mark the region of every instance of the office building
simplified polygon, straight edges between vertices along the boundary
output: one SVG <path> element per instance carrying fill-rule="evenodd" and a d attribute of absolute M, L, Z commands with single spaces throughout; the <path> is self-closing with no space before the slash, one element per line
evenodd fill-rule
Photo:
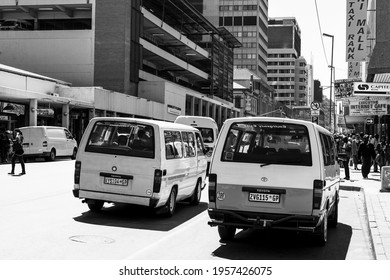
<path fill-rule="evenodd" d="M 280 102 L 287 106 L 307 106 L 308 99 L 307 94 L 308 77 L 307 70 L 308 72 L 307 64 L 305 58 L 301 56 L 301 32 L 299 27 L 295 18 L 271 18 L 268 22 L 268 83 L 273 86 L 276 91 L 275 96 L 275 100 Z M 312 72 L 312 68 L 308 69 Z"/>

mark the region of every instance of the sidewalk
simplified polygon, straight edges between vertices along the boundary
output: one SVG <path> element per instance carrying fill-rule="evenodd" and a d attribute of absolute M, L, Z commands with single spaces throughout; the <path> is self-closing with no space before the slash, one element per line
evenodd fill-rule
<path fill-rule="evenodd" d="M 350 180 L 346 180 L 342 179 L 340 185 L 340 189 L 347 189 L 351 188 L 362 189 L 365 198 L 369 225 L 371 232 L 374 249 L 374 254 L 377 260 L 390 260 L 390 189 L 387 187 L 382 190 L 381 181 L 381 173 L 372 173 L 373 167 L 367 179 L 363 179 L 362 175 L 360 170 L 354 170 L 354 169 L 350 167 Z M 341 168 L 341 178 L 345 177 L 344 172 L 344 168 Z M 359 165 L 359 169 L 360 169 L 361 165 Z"/>

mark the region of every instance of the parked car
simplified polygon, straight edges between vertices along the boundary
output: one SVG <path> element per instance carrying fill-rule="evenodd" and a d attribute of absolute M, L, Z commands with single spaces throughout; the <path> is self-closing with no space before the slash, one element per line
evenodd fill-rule
<path fill-rule="evenodd" d="M 0 31 L 3 30 L 31 30 L 32 28 L 32 24 L 27 21 L 15 19 L 7 19 L 0 24 Z"/>
<path fill-rule="evenodd" d="M 218 231 L 221 239 L 228 240 L 233 239 L 237 228 L 276 229 L 311 232 L 320 244 L 326 244 L 328 226 L 336 227 L 338 220 L 338 212 L 340 171 L 335 144 L 332 134 L 322 127 L 313 123 L 299 120 L 261 117 L 251 118 L 234 118 L 226 120 L 221 130 L 212 158 L 209 177 L 209 207 L 208 212 L 211 219 L 209 225 L 218 227 Z"/>
<path fill-rule="evenodd" d="M 25 152 L 24 153 L 25 158 L 44 158 L 48 161 L 54 161 L 58 157 L 71 157 L 71 159 L 75 159 L 77 154 L 78 146 L 76 141 L 68 129 L 63 127 L 51 126 L 31 126 L 27 127 L 23 127 L 19 128 L 23 134 L 24 140 L 23 147 Z"/>

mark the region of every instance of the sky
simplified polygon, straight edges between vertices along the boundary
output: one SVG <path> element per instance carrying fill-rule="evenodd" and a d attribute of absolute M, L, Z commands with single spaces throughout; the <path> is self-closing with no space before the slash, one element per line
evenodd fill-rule
<path fill-rule="evenodd" d="M 335 80 L 348 78 L 346 55 L 346 0 L 268 0 L 268 17 L 295 17 L 300 28 L 301 32 L 301 55 L 305 58 L 307 63 L 313 65 L 313 72 L 314 79 L 319 80 L 323 87 L 329 87 L 331 75 L 329 65 L 331 65 L 332 38 L 323 36 L 322 33 L 326 33 L 334 36 L 333 64 L 335 68 Z M 324 89 L 323 94 L 329 97 L 329 89 Z M 319 22 L 317 16 L 317 8 L 318 12 Z"/>

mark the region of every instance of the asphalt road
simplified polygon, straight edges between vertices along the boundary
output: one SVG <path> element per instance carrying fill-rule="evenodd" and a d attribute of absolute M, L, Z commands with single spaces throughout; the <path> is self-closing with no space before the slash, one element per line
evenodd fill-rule
<path fill-rule="evenodd" d="M 72 196 L 74 160 L 61 159 L 54 162 L 34 161 L 26 163 L 27 174 L 23 176 L 8 176 L 10 165 L 0 165 L 0 219 L 1 223 L 0 238 L 0 260 L 152 260 L 156 259 L 167 260 L 369 260 L 373 258 L 363 196 L 361 192 L 342 190 L 339 212 L 339 224 L 337 228 L 329 230 L 328 243 L 323 247 L 317 247 L 307 235 L 288 232 L 275 232 L 247 230 L 238 233 L 232 243 L 220 243 L 217 229 L 207 225 L 207 189 L 203 190 L 201 204 L 195 207 L 184 203 L 180 203 L 174 216 L 170 218 L 164 218 L 157 216 L 147 208 L 124 205 L 113 205 L 107 204 L 103 211 L 97 214 L 89 211 L 88 206 Z M 16 173 L 20 172 L 20 165 L 17 165 Z"/>

